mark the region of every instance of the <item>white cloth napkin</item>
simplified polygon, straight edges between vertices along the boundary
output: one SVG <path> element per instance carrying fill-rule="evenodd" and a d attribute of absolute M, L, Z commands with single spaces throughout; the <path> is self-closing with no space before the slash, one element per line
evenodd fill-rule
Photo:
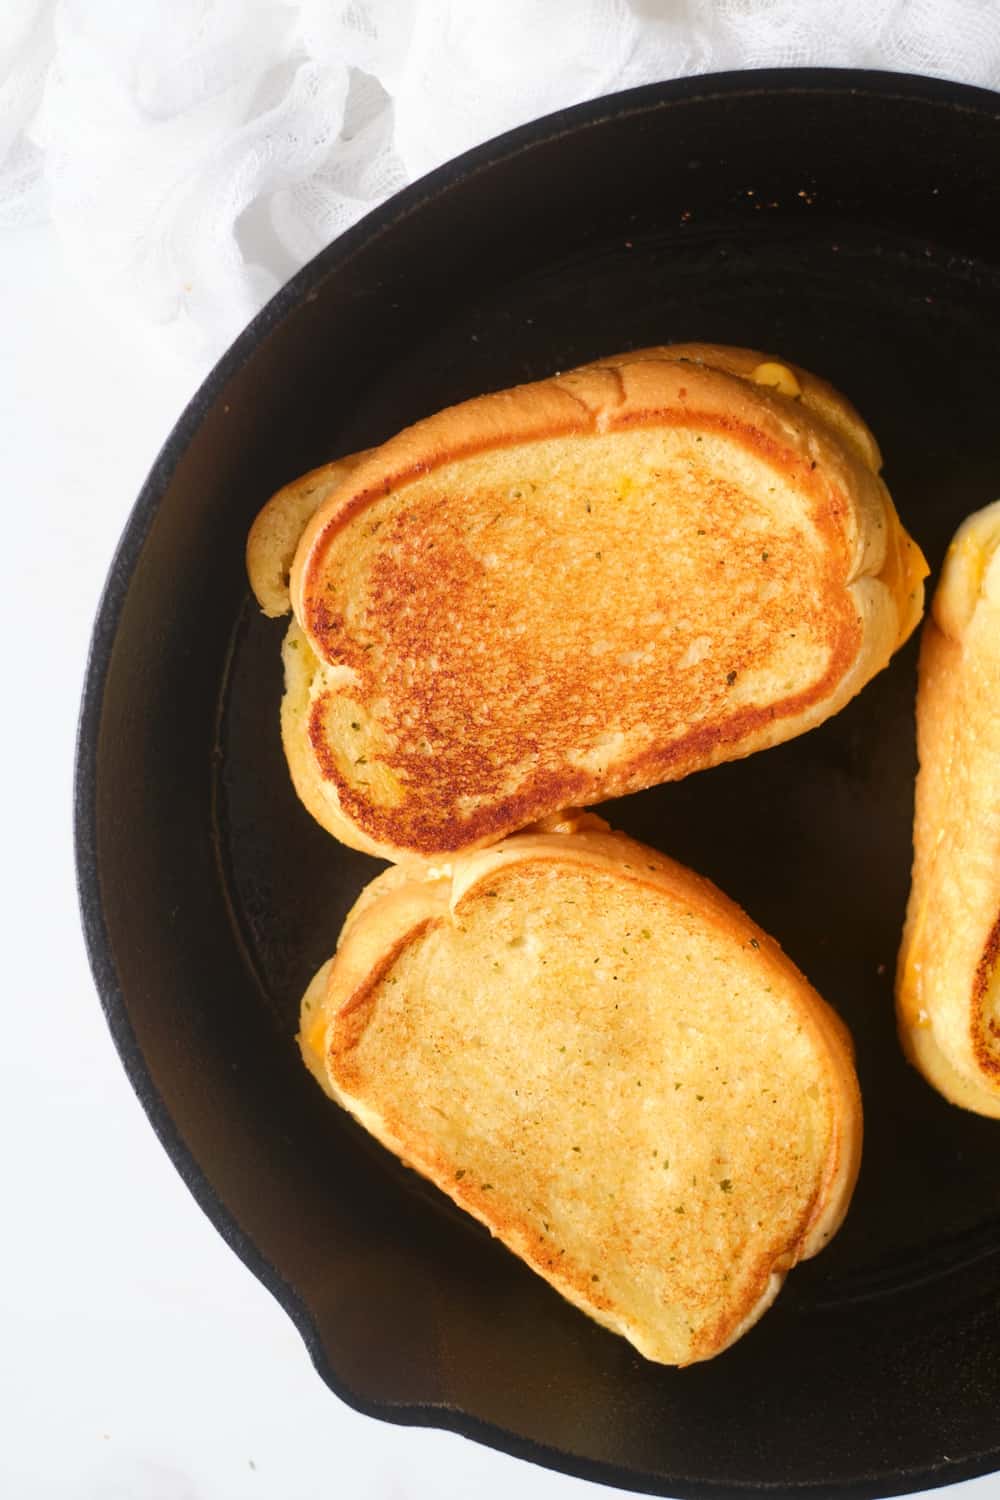
<path fill-rule="evenodd" d="M 1000 87 L 1000 11 L 993 0 L 777 0 L 237 0 L 1 0 L 0 13 L 0 224 L 13 227 L 51 217 L 75 273 L 88 292 L 200 375 L 290 273 L 387 195 L 456 154 L 510 127 L 568 104 L 652 80 L 733 68 L 810 65 L 889 68 Z"/>

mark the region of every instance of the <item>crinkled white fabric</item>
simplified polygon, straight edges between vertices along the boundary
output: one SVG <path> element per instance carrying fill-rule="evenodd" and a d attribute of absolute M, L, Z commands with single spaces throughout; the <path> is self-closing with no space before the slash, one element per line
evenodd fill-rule
<path fill-rule="evenodd" d="M 288 275 L 366 211 L 407 182 L 480 141 L 564 105 L 655 79 L 733 68 L 816 64 L 896 69 L 1000 87 L 1000 12 L 994 0 L 815 0 L 283 0 L 0 0 L 0 224 L 15 227 L 50 216 L 81 283 L 165 349 L 172 349 L 200 374 Z"/>

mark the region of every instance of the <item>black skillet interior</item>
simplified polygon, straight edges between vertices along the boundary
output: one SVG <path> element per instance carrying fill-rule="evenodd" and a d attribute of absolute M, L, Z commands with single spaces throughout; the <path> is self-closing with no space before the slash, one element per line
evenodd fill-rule
<path fill-rule="evenodd" d="M 1000 1167 L 996 1125 L 948 1107 L 903 1064 L 893 1035 L 891 977 L 907 886 L 913 770 L 914 644 L 827 726 L 781 748 L 614 805 L 613 822 L 712 877 L 775 935 L 852 1027 L 867 1107 L 867 1151 L 855 1202 L 842 1233 L 820 1258 L 796 1271 L 764 1322 L 723 1358 L 679 1373 L 645 1364 L 624 1342 L 585 1320 L 482 1232 L 361 1136 L 305 1075 L 293 1045 L 298 997 L 376 862 L 342 848 L 310 822 L 291 791 L 277 737 L 280 624 L 266 622 L 249 603 L 241 559 L 248 522 L 273 488 L 312 465 L 383 438 L 411 420 L 463 397 L 642 344 L 697 338 L 772 349 L 829 377 L 855 400 L 883 443 L 889 488 L 935 568 L 955 523 L 1000 487 L 1000 100 L 972 89 L 888 75 L 792 72 L 719 76 L 651 87 L 566 112 L 490 144 L 416 185 L 323 253 L 263 312 L 200 392 L 159 457 L 121 544 L 97 625 L 82 718 L 77 779 L 79 880 L 95 973 L 122 1058 L 164 1144 L 206 1212 L 297 1321 L 324 1380 L 358 1408 L 392 1420 L 440 1425 L 568 1471 L 663 1495 L 724 1495 L 741 1489 L 863 1495 L 897 1494 L 985 1471 L 1000 1462 Z"/>

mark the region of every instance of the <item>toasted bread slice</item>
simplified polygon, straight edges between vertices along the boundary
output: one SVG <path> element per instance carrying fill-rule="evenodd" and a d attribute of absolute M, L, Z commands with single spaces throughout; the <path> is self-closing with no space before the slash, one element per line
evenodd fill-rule
<path fill-rule="evenodd" d="M 916 787 L 912 884 L 897 972 L 897 1011 L 902 1044 L 912 1062 L 943 1095 L 956 1104 L 985 1115 L 1000 1117 L 1000 698 L 1000 505 L 999 501 L 966 519 L 951 545 L 922 637 L 917 702 L 919 769 Z"/>
<path fill-rule="evenodd" d="M 282 715 L 285 747 L 299 795 L 316 818 L 344 841 L 394 860 L 438 857 L 483 846 L 570 803 L 585 805 L 739 757 L 808 730 L 844 705 L 889 658 L 921 616 L 925 567 L 877 474 L 878 450 L 856 412 L 821 381 L 753 352 L 689 345 L 648 351 L 471 401 L 419 423 L 372 452 L 335 486 L 307 524 L 291 569 L 292 626 L 285 656 L 296 663 Z"/>
<path fill-rule="evenodd" d="M 709 1358 L 739 1338 L 773 1301 L 790 1266 L 821 1249 L 843 1220 L 857 1174 L 862 1131 L 859 1095 L 847 1030 L 777 946 L 710 883 L 585 814 L 556 821 L 441 868 L 394 866 L 369 885 L 345 925 L 336 957 L 319 972 L 302 1002 L 300 1043 L 305 1061 L 325 1089 L 387 1147 L 441 1188 L 582 1311 L 629 1339 L 646 1358 L 677 1366 Z"/>

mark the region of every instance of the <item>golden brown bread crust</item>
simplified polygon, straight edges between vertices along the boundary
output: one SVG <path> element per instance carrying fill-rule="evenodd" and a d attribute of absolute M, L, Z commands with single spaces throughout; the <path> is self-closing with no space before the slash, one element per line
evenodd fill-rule
<path fill-rule="evenodd" d="M 516 836 L 497 848 L 457 859 L 448 870 L 390 870 L 371 883 L 345 925 L 337 955 L 317 977 L 303 1001 L 301 1043 L 305 1061 L 325 1089 L 403 1160 L 429 1178 L 583 1311 L 628 1338 L 650 1359 L 681 1365 L 711 1357 L 739 1337 L 772 1302 L 789 1267 L 823 1247 L 843 1220 L 856 1179 L 861 1147 L 860 1101 L 847 1031 L 773 941 L 708 882 L 586 815 Z"/>
<path fill-rule="evenodd" d="M 374 839 L 369 837 L 342 812 L 336 785 L 324 776 L 323 763 L 313 752 L 309 737 L 303 730 L 309 719 L 311 693 L 318 674 L 319 665 L 303 632 L 293 619 L 285 636 L 282 651 L 285 679 L 285 689 L 281 704 L 280 715 L 282 742 L 293 785 L 302 803 L 323 827 L 346 845 L 377 856 L 383 854 L 382 846 Z"/>
<path fill-rule="evenodd" d="M 306 525 L 316 511 L 367 455 L 367 450 L 313 469 L 278 491 L 260 511 L 248 535 L 246 550 L 246 566 L 251 587 L 263 612 L 270 617 L 280 617 L 290 610 L 289 578 L 296 549 Z"/>
<path fill-rule="evenodd" d="M 882 456 L 875 438 L 853 405 L 828 382 L 797 365 L 762 351 L 695 342 L 654 346 L 595 361 L 597 367 L 655 360 L 672 360 L 700 364 L 779 391 L 787 388 L 786 393 L 798 388 L 796 396 L 811 413 L 832 427 L 840 439 L 845 440 L 873 473 L 879 473 L 882 466 Z"/>
<path fill-rule="evenodd" d="M 910 1060 L 945 1097 L 962 1107 L 1000 1119 L 1000 714 L 1000 502 L 968 518 L 952 543 L 921 642 L 917 704 L 919 768 L 915 798 L 913 875 L 896 981 L 897 1013 L 901 1042 Z"/>
<path fill-rule="evenodd" d="M 472 401 L 419 423 L 369 454 L 322 504 L 306 527 L 291 570 L 291 602 L 317 667 L 311 687 L 283 717 L 285 743 L 300 794 L 314 816 L 344 841 L 392 859 L 425 858 L 481 847 L 565 804 L 588 804 L 748 754 L 812 727 L 845 704 L 910 632 L 923 609 L 919 552 L 906 536 L 877 474 L 878 448 L 852 408 L 823 383 L 795 368 L 801 400 L 751 378 L 767 360 L 756 352 L 692 345 L 647 351 Z M 615 465 L 628 470 L 608 500 Z M 573 492 L 580 514 L 566 513 Z"/>

